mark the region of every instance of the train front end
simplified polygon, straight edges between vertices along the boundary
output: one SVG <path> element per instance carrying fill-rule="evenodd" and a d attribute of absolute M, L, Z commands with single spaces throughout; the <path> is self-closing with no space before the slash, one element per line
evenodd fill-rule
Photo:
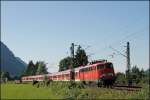
<path fill-rule="evenodd" d="M 105 63 L 97 65 L 98 75 L 99 80 L 97 81 L 103 85 L 113 85 L 113 84 L 115 81 L 115 75 L 113 65 L 111 62 L 105 62 Z"/>

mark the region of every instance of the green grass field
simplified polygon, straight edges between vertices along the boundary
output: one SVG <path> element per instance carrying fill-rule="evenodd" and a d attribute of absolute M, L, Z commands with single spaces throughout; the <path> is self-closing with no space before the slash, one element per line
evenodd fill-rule
<path fill-rule="evenodd" d="M 91 88 L 77 88 L 69 89 L 68 87 L 68 83 L 56 82 L 58 83 L 53 83 L 48 87 L 40 86 L 42 87 L 37 88 L 36 86 L 32 86 L 32 84 L 17 84 L 13 83 L 1 84 L 1 99 L 72 99 L 70 98 L 75 99 L 148 99 L 149 90 L 148 85 L 144 85 L 141 91 L 136 92 L 115 90 L 111 89 L 103 88 L 99 88 L 95 87 Z"/>

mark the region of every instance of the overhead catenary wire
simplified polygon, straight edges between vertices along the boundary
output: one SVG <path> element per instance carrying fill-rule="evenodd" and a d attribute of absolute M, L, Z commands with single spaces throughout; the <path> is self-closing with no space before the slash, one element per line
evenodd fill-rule
<path fill-rule="evenodd" d="M 147 27 L 144 28 L 139 30 L 135 32 L 130 33 L 126 36 L 119 40 L 112 43 L 111 46 L 114 45 L 115 45 L 124 41 L 138 34 L 142 34 L 142 32 L 146 31 Z"/>
<path fill-rule="evenodd" d="M 110 46 L 109 48 L 110 48 L 115 51 L 119 54 L 125 57 L 127 56 L 123 54 L 119 51 Z"/>
<path fill-rule="evenodd" d="M 132 23 L 128 24 L 123 27 L 122 27 L 118 29 L 117 27 L 117 30 L 120 30 L 115 33 L 119 33 L 121 34 L 119 35 L 123 35 L 128 32 L 128 28 L 137 24 L 137 23 L 140 24 L 141 24 L 141 20 L 143 22 L 142 20 L 144 19 L 142 15 L 139 19 L 135 19 Z M 113 31 L 111 34 L 108 35 L 110 36 L 114 35 Z M 109 37 L 107 35 L 105 39 L 104 37 L 103 40 L 105 40 Z M 123 33 L 122 30 L 125 29 L 125 31 Z M 119 25 L 122 26 L 122 25 L 123 24 Z M 126 29 L 127 29 L 127 30 L 126 31 Z M 120 31 L 121 31 L 122 32 L 120 32 Z"/>
<path fill-rule="evenodd" d="M 111 47 L 109 46 L 113 47 L 112 46 L 122 43 L 120 42 L 127 42 L 124 40 L 126 40 L 134 36 L 135 35 L 140 34 L 146 30 L 148 28 L 146 27 L 144 28 L 139 30 L 135 32 L 130 33 L 121 39 L 118 40 L 110 44 L 95 52 L 93 53 L 95 54 L 99 52 L 105 51 L 107 49 Z"/>

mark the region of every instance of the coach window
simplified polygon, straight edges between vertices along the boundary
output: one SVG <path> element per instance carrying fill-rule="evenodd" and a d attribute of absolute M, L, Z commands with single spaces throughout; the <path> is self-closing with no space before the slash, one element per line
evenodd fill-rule
<path fill-rule="evenodd" d="M 94 70 L 95 70 L 95 67 L 91 68 Z"/>
<path fill-rule="evenodd" d="M 83 70 L 83 72 L 85 72 L 85 68 L 81 70 Z"/>
<path fill-rule="evenodd" d="M 89 71 L 89 68 L 87 68 L 87 71 Z"/>
<path fill-rule="evenodd" d="M 82 70 L 83 73 L 84 71 L 84 69 L 80 69 Z"/>
<path fill-rule="evenodd" d="M 85 68 L 86 71 L 88 71 L 88 68 Z"/>
<path fill-rule="evenodd" d="M 87 71 L 90 69 L 86 68 L 86 72 Z"/>
<path fill-rule="evenodd" d="M 82 72 L 82 69 L 80 69 L 79 72 Z"/>
<path fill-rule="evenodd" d="M 92 67 L 90 67 L 90 71 L 92 71 Z"/>
<path fill-rule="evenodd" d="M 89 68 L 87 68 L 87 71 L 89 71 Z"/>
<path fill-rule="evenodd" d="M 86 68 L 86 71 L 89 71 L 89 68 Z"/>
<path fill-rule="evenodd" d="M 87 71 L 89 71 L 90 70 L 88 66 Z"/>
<path fill-rule="evenodd" d="M 84 72 L 84 69 L 81 69 L 82 72 Z"/>

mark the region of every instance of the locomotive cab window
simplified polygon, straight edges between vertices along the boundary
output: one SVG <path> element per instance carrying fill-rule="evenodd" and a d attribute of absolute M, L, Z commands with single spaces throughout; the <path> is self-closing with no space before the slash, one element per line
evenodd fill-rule
<path fill-rule="evenodd" d="M 111 63 L 109 63 L 105 65 L 105 68 L 113 68 L 113 64 Z"/>

